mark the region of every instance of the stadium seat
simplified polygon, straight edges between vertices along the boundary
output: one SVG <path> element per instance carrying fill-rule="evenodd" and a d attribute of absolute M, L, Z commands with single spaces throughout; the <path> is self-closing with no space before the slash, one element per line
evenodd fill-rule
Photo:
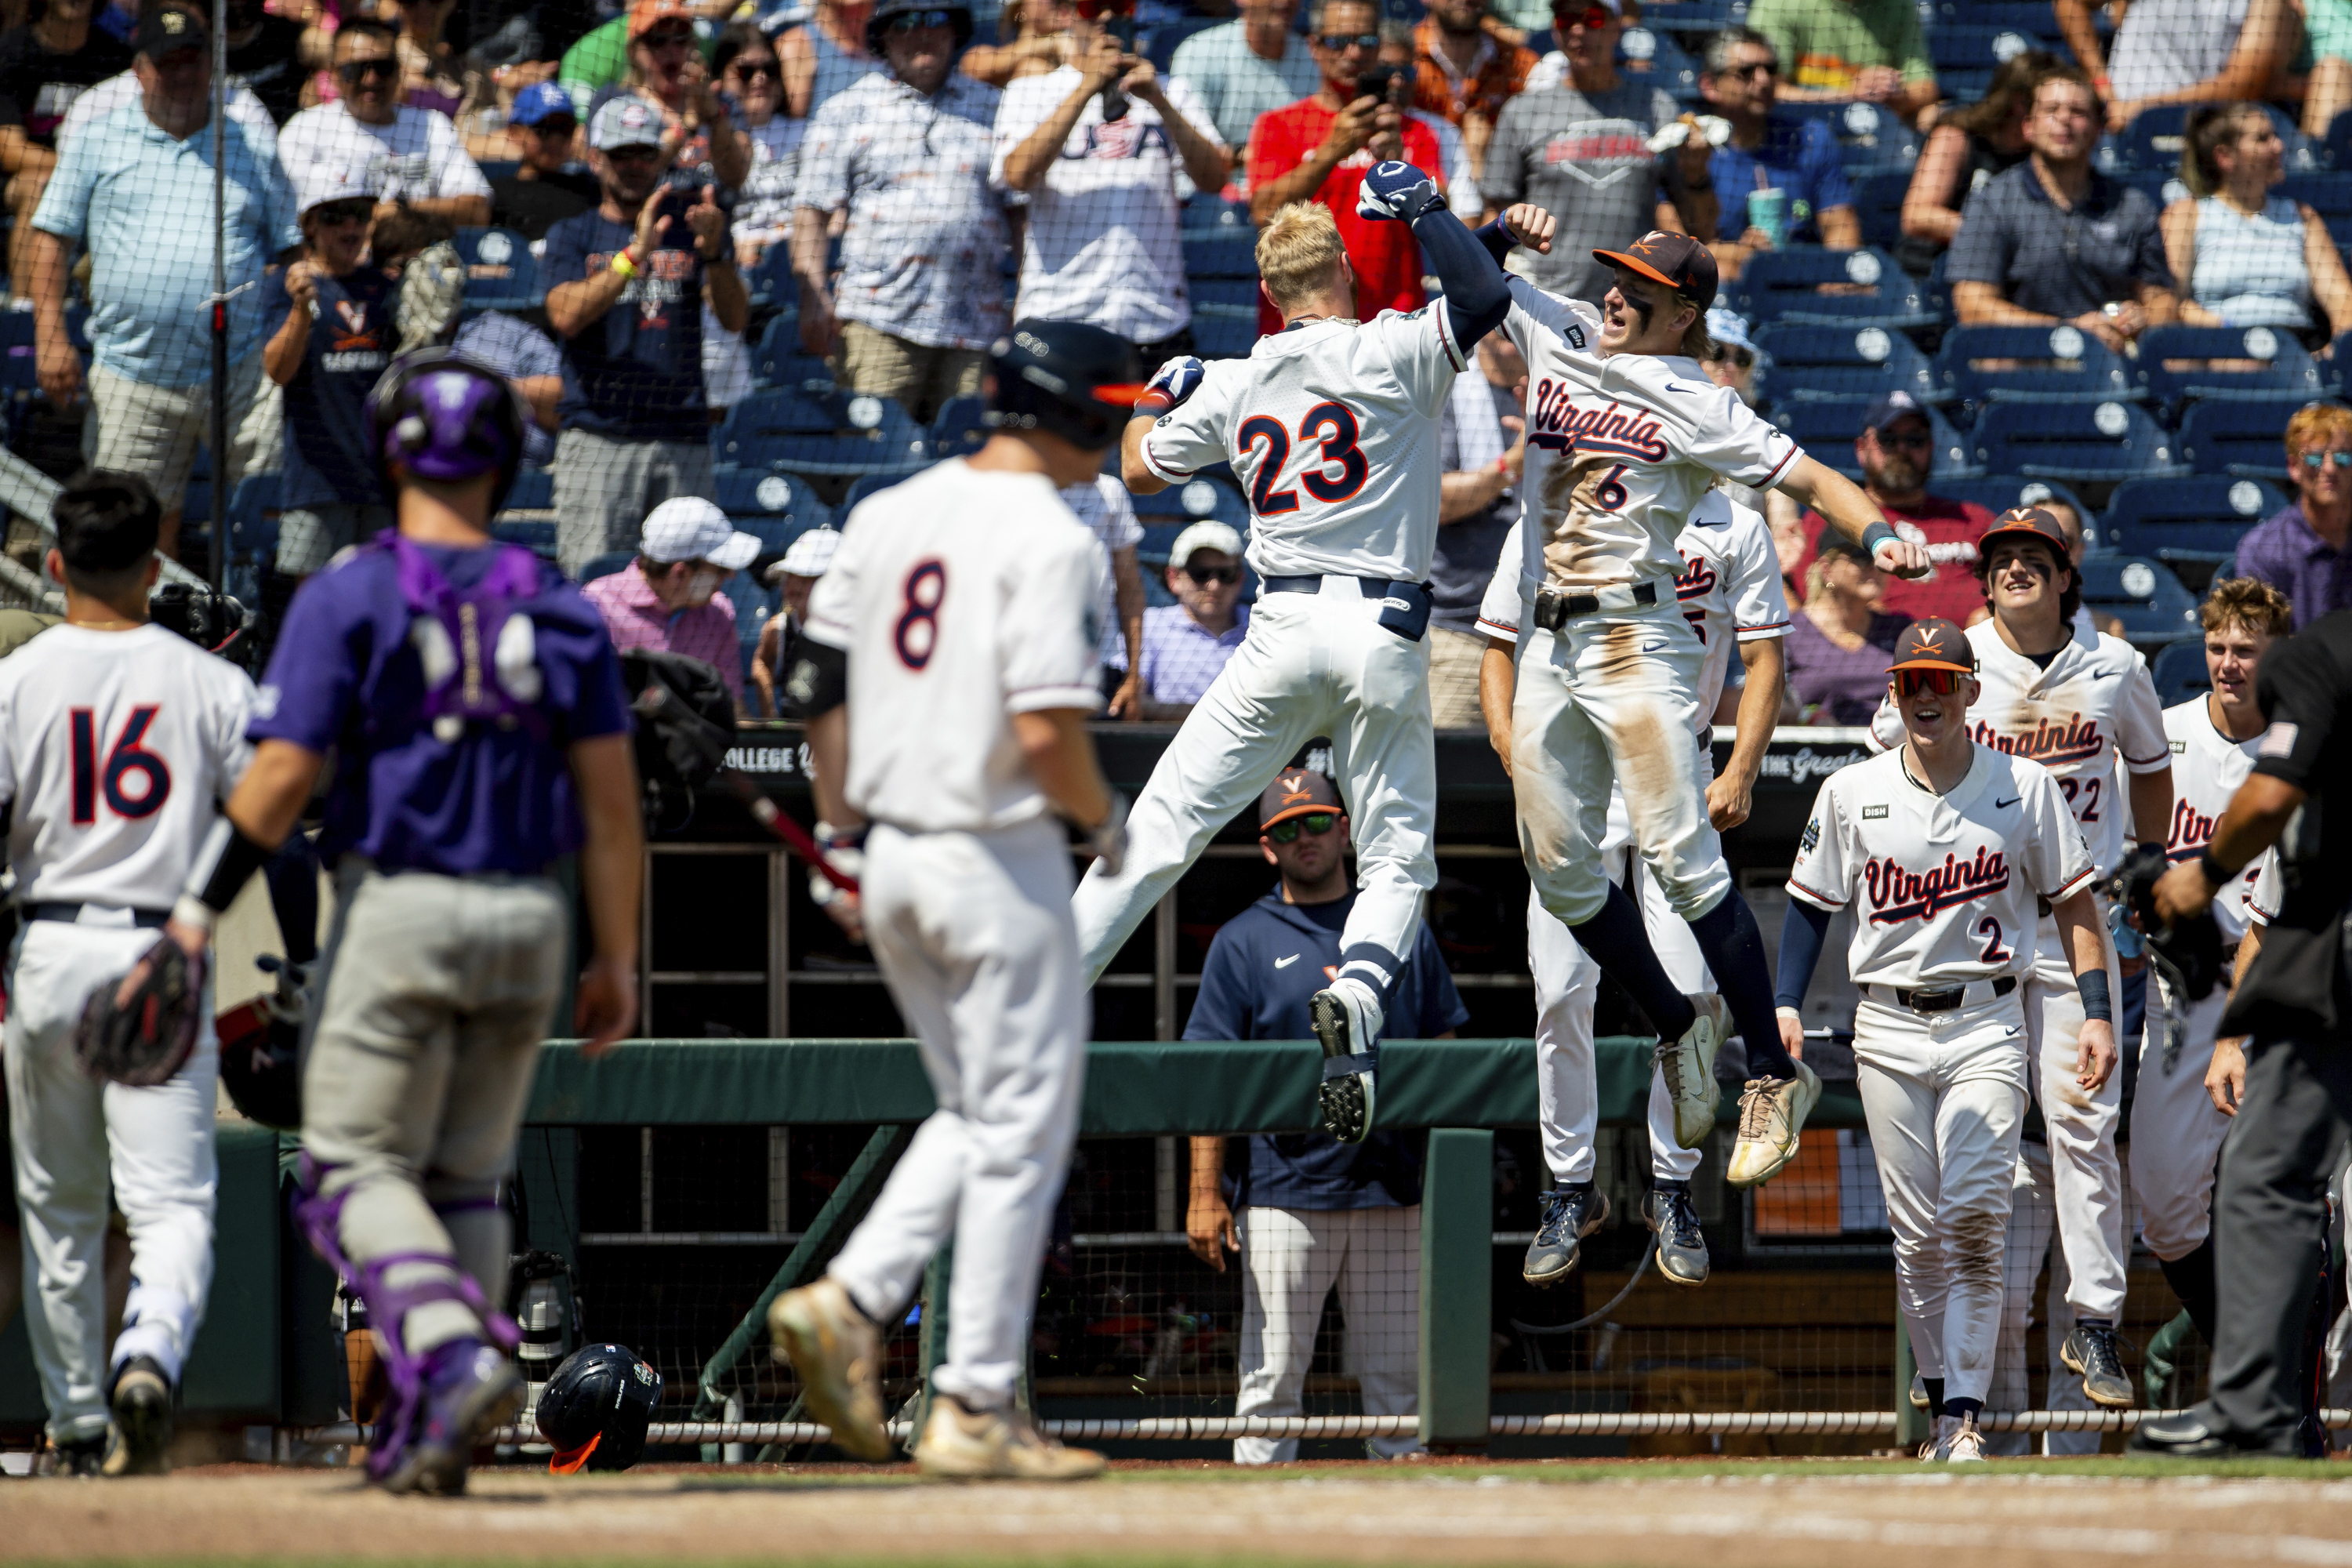
<path fill-rule="evenodd" d="M 985 399 L 976 395 L 950 398 L 935 415 L 930 432 L 931 447 L 936 458 L 967 456 L 978 450 L 987 438 L 988 428 L 984 421 L 987 407 Z"/>
<path fill-rule="evenodd" d="M 2248 479 L 2196 477 L 2182 479 L 2129 480 L 2116 487 L 2104 515 L 2105 530 L 2114 548 L 2128 554 L 2154 557 L 2172 566 L 2187 585 L 2198 590 L 2235 556 L 2241 539 L 2252 526 L 2282 509 L 2288 500 L 2276 486 Z"/>
<path fill-rule="evenodd" d="M 792 270 L 789 246 L 780 243 L 770 246 L 756 264 L 742 275 L 751 308 L 755 310 L 775 310 L 796 315 L 797 282 Z"/>
<path fill-rule="evenodd" d="M 552 471 L 546 468 L 527 468 L 519 471 L 503 502 L 504 510 L 545 510 L 552 507 Z"/>
<path fill-rule="evenodd" d="M 1132 498 L 1139 521 L 1148 524 L 1171 524 L 1180 527 L 1202 520 L 1223 521 L 1247 536 L 1251 522 L 1247 503 L 1237 488 L 1212 478 L 1199 476 L 1146 496 L 1139 495 Z"/>
<path fill-rule="evenodd" d="M 2143 408 L 2120 401 L 1999 401 L 1988 405 L 1970 435 L 1976 461 L 1983 470 L 2088 482 L 2118 481 L 2128 479 L 2186 476 L 2188 468 L 2176 460 L 2171 440 Z"/>
<path fill-rule="evenodd" d="M 241 479 L 231 499 L 228 514 L 228 552 L 232 560 L 256 564 L 273 561 L 277 543 L 281 474 L 268 471 Z"/>
<path fill-rule="evenodd" d="M 1812 458 L 1858 481 L 1862 476 L 1853 449 L 1870 400 L 1863 397 L 1814 397 L 1788 402 L 1776 407 L 1774 421 Z M 1937 409 L 1927 408 L 1934 447 L 1931 486 L 1948 478 L 1967 477 L 1982 472 L 1964 441 Z"/>
<path fill-rule="evenodd" d="M 1959 402 L 1969 419 L 1989 404 L 2023 397 L 2042 402 L 2127 400 L 2137 395 L 2123 360 L 2096 338 L 2068 323 L 2053 326 L 1982 325 L 1957 327 L 1947 335 L 1934 361 L 1937 387 L 1944 397 Z"/>
<path fill-rule="evenodd" d="M 823 401 L 793 392 L 757 392 L 731 406 L 717 435 L 715 450 L 719 462 L 776 471 L 819 475 L 903 474 L 926 465 L 930 458 L 926 434 L 896 401 L 867 395 L 837 395 Z"/>
<path fill-rule="evenodd" d="M 2197 473 L 2279 480 L 2286 472 L 2283 437 L 2290 417 L 2312 399 L 2299 392 L 2264 395 L 2251 395 L 2201 399 L 2189 405 L 2179 425 L 2180 453 Z"/>
<path fill-rule="evenodd" d="M 2160 704 L 2168 708 L 2211 690 L 2210 672 L 2205 659 L 2202 638 L 2189 638 L 2167 644 L 2151 662 L 2151 676 Z"/>
<path fill-rule="evenodd" d="M 1246 358 L 1261 336 L 1255 306 L 1195 303 L 1191 328 L 1196 354 L 1204 359 Z"/>
<path fill-rule="evenodd" d="M 1188 292 L 1195 312 L 1206 306 L 1223 306 L 1247 310 L 1254 321 L 1261 296 L 1258 279 L 1255 276 L 1245 279 L 1188 279 Z"/>
<path fill-rule="evenodd" d="M 1181 237 L 1184 268 L 1188 279 L 1225 278 L 1255 278 L 1258 275 L 1255 254 L 1255 234 L 1248 230 L 1234 232 L 1223 228 L 1185 231 Z"/>
<path fill-rule="evenodd" d="M 1247 235 L 1255 240 L 1255 226 L 1252 223 L 1247 202 L 1232 200 L 1218 193 L 1196 192 L 1180 209 L 1180 228 L 1187 234 L 1208 230 L 1226 229 Z"/>
<path fill-rule="evenodd" d="M 1661 89 L 1684 105 L 1696 105 L 1701 97 L 1697 78 L 1701 63 L 1667 34 L 1645 26 L 1633 25 L 1621 31 L 1617 53 L 1623 73 L 1639 83 Z"/>
<path fill-rule="evenodd" d="M 1733 307 L 1757 326 L 1778 321 L 1818 324 L 1876 324 L 1892 331 L 1936 325 L 1938 319 L 1927 310 L 1918 285 L 1884 251 L 1866 247 L 1851 251 L 1804 247 L 1759 254 L 1750 259 L 1732 295 Z M 1866 293 L 1824 294 L 1823 286 L 1864 288 Z"/>
<path fill-rule="evenodd" d="M 2086 552 L 2096 553 L 2109 547 L 2095 511 L 2063 484 L 2011 475 L 1950 478 L 1938 474 L 1931 483 L 1932 492 L 1939 498 L 1979 504 L 1997 516 L 2015 508 L 2055 501 L 2066 504 L 2084 523 Z"/>
<path fill-rule="evenodd" d="M 2274 194 L 2308 205 L 2325 218 L 2352 217 L 2352 170 L 2335 169 L 2290 174 Z"/>
<path fill-rule="evenodd" d="M 2328 168 L 2342 171 L 2352 171 L 2352 109 L 2338 113 L 2330 123 L 2324 136 L 2323 161 Z"/>
<path fill-rule="evenodd" d="M 551 561 L 556 557 L 558 547 L 557 525 L 551 517 L 515 517 L 503 512 L 493 519 L 490 535 L 500 543 L 517 544 Z"/>
<path fill-rule="evenodd" d="M 517 312 L 531 310 L 542 302 L 545 294 L 538 280 L 537 264 L 523 236 L 510 229 L 497 227 L 467 227 L 457 230 L 454 243 L 466 269 L 464 306 L 467 311 L 500 310 Z"/>
<path fill-rule="evenodd" d="M 2322 395 L 2326 385 L 2311 355 L 2286 331 L 2260 326 L 2248 328 L 2167 325 L 2151 328 L 2138 341 L 2131 372 L 2137 384 L 2160 409 L 2176 410 L 2191 398 L 2251 394 L 2295 395 L 2307 401 Z"/>
<path fill-rule="evenodd" d="M 797 312 L 785 312 L 770 321 L 751 355 L 754 384 L 761 388 L 785 388 L 803 392 L 829 390 L 835 385 L 831 367 L 824 359 L 801 352 Z"/>
<path fill-rule="evenodd" d="M 2020 16 L 1995 20 L 1979 16 L 1981 8 L 1971 5 L 1956 19 L 1941 19 L 1925 36 L 1938 85 L 1954 99 L 1968 100 L 1983 97 L 1998 68 L 2014 56 L 2038 48 L 2066 56 L 2065 47 L 2055 39 L 2054 15 L 2046 7 L 2042 8 L 2038 26 L 2021 27 L 2011 24 L 2024 19 Z"/>
<path fill-rule="evenodd" d="M 722 466 L 714 470 L 713 501 L 744 531 L 756 532 L 766 542 L 781 539 L 785 542 L 807 528 L 831 525 L 832 513 L 809 485 L 788 475 L 763 469 Z"/>
<path fill-rule="evenodd" d="M 1901 240 L 1901 208 L 1912 179 L 1912 169 L 1899 166 L 1857 174 L 1852 181 L 1857 214 L 1864 244 L 1891 252 Z"/>
<path fill-rule="evenodd" d="M 2100 167 L 2107 173 L 2178 169 L 2184 142 L 2183 130 L 2190 104 L 2164 104 L 2140 111 L 2126 130 L 2102 142 Z M 2321 151 L 2301 133 L 2289 115 L 2274 104 L 2264 104 L 2285 145 L 2285 168 L 2290 176 L 2320 169 Z"/>
<path fill-rule="evenodd" d="M 1144 52 L 1164 79 L 1171 73 L 1173 53 L 1184 40 L 1194 34 L 1217 24 L 1217 18 L 1184 16 L 1152 27 Z"/>
<path fill-rule="evenodd" d="M 2112 615 L 2124 624 L 2126 639 L 2143 647 L 2160 645 L 2199 636 L 2198 602 L 2169 571 L 2158 562 L 2140 556 L 2119 555 L 2086 556 L 2083 565 L 2083 600 L 2095 614 Z"/>
<path fill-rule="evenodd" d="M 907 476 L 900 474 L 870 474 L 860 478 L 852 484 L 845 494 L 840 506 L 840 515 L 845 521 L 859 504 L 876 494 L 895 485 Z"/>
<path fill-rule="evenodd" d="M 1907 171 L 1916 160 L 1921 143 L 1917 133 L 1898 116 L 1877 104 L 1858 102 L 1783 102 L 1776 107 L 1776 113 L 1791 117 L 1822 120 L 1839 144 L 1842 164 L 1850 172 L 1899 168 Z"/>
<path fill-rule="evenodd" d="M 591 559 L 583 566 L 578 581 L 582 585 L 625 569 L 635 561 L 635 553 L 632 551 L 618 551 L 603 553 Z"/>
<path fill-rule="evenodd" d="M 1777 404 L 1805 396 L 1871 397 L 1890 390 L 1905 390 L 1924 404 L 1937 400 L 1936 384 L 1927 358 L 1903 334 L 1879 326 L 1837 327 L 1783 322 L 1762 329 L 1757 335 L 1757 347 L 1765 357 L 1754 385 L 1758 396 Z"/>

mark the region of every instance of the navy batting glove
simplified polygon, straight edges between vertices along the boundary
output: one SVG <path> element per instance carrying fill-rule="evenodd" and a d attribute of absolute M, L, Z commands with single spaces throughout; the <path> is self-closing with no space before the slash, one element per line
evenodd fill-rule
<path fill-rule="evenodd" d="M 1386 161 L 1376 165 L 1363 176 L 1360 188 L 1357 213 L 1367 219 L 1403 221 L 1409 224 L 1443 201 L 1433 179 L 1408 162 Z"/>
<path fill-rule="evenodd" d="M 1181 405 L 1200 386 L 1204 375 L 1205 367 L 1201 360 L 1185 354 L 1170 359 L 1147 384 L 1145 392 L 1138 398 L 1134 407 L 1139 414 L 1160 415 Z"/>

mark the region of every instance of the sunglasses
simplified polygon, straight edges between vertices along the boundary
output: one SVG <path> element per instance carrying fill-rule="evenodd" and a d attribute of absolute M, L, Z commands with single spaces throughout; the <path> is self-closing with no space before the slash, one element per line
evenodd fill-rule
<path fill-rule="evenodd" d="M 345 63 L 337 68 L 337 75 L 345 82 L 357 82 L 372 77 L 379 77 L 390 79 L 397 78 L 400 68 L 397 59 L 390 56 Z"/>
<path fill-rule="evenodd" d="M 1270 841 L 1279 844 L 1288 844 L 1297 840 L 1303 832 L 1310 836 L 1320 837 L 1332 831 L 1337 825 L 1337 813 L 1315 812 L 1281 821 L 1265 829 L 1265 836 Z"/>
<path fill-rule="evenodd" d="M 1240 569 L 1234 566 L 1220 567 L 1187 567 L 1183 570 L 1194 584 L 1203 586 L 1230 584 L 1240 581 Z"/>
<path fill-rule="evenodd" d="M 2316 471 L 2330 463 L 2339 469 L 2352 467 L 2352 451 L 2333 451 L 2325 453 L 2315 452 L 2305 452 L 2300 456 L 2301 465 L 2306 469 Z"/>
<path fill-rule="evenodd" d="M 1878 433 L 1877 439 L 1882 446 L 1909 449 L 1926 450 L 1933 446 L 1932 431 L 1914 431 L 1902 434 Z"/>
<path fill-rule="evenodd" d="M 1075 9 L 1080 17 L 1091 21 L 1107 16 L 1124 16 L 1132 15 L 1135 8 L 1134 0 L 1076 0 Z"/>
<path fill-rule="evenodd" d="M 352 202 L 326 204 L 313 209 L 311 216 L 321 226 L 363 225 L 373 217 L 374 205 L 372 201 L 357 200 Z"/>
<path fill-rule="evenodd" d="M 945 27 L 951 25 L 952 14 L 945 9 L 919 12 L 902 13 L 887 19 L 884 30 L 887 35 L 900 36 L 929 28 Z"/>
<path fill-rule="evenodd" d="M 1722 363 L 1728 361 L 1743 371 L 1753 368 L 1754 355 L 1749 350 L 1716 345 L 1709 355 L 1711 363 Z"/>
<path fill-rule="evenodd" d="M 680 29 L 657 29 L 643 35 L 638 41 L 649 48 L 684 47 L 693 46 L 697 37 L 691 28 Z"/>
<path fill-rule="evenodd" d="M 1741 67 L 1729 67 L 1721 75 L 1743 81 L 1754 79 L 1759 74 L 1778 77 L 1778 64 L 1769 60 Z"/>
<path fill-rule="evenodd" d="M 1958 691 L 1962 678 L 1958 671 L 1947 669 L 1912 668 L 1894 671 L 1894 685 L 1897 696 L 1906 698 L 1925 692 L 1939 696 L 1950 696 Z"/>
<path fill-rule="evenodd" d="M 1556 7 L 1552 13 L 1555 25 L 1555 32 L 1564 32 L 1568 26 L 1580 25 L 1590 31 L 1596 31 L 1617 20 L 1617 14 L 1599 4 L 1589 4 L 1581 8 Z"/>
<path fill-rule="evenodd" d="M 780 79 L 780 65 L 775 59 L 747 61 L 739 59 L 730 65 L 730 71 L 740 80 L 750 82 L 763 79 Z"/>
<path fill-rule="evenodd" d="M 1374 32 L 1353 35 L 1319 35 L 1314 41 L 1324 49 L 1337 53 L 1355 47 L 1376 52 L 1381 43 L 1380 34 Z"/>

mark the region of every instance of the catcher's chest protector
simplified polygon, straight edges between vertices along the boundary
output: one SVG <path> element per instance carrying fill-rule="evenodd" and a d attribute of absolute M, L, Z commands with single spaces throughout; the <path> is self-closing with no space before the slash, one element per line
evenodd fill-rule
<path fill-rule="evenodd" d="M 490 570 L 473 589 L 462 589 L 450 583 L 423 549 L 395 532 L 381 538 L 396 558 L 401 591 L 413 617 L 408 638 L 423 663 L 427 690 L 425 706 L 437 741 L 455 745 L 472 721 L 522 728 L 543 739 L 551 731 L 550 719 L 539 706 L 545 682 L 536 661 L 535 628 L 530 616 L 517 606 L 539 592 L 540 570 L 536 556 L 517 545 L 500 544 Z"/>

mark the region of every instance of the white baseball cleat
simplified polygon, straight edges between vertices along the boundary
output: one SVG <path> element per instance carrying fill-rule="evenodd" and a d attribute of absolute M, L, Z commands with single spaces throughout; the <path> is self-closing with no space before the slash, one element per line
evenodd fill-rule
<path fill-rule="evenodd" d="M 1795 1079 L 1749 1079 L 1740 1098 L 1738 1137 L 1725 1179 L 1729 1185 L 1744 1188 L 1760 1184 L 1778 1173 L 1796 1155 L 1803 1122 L 1821 1097 L 1819 1076 L 1800 1060 Z"/>
<path fill-rule="evenodd" d="M 1375 1078 L 1372 1051 L 1384 1023 L 1384 1009 L 1370 987 L 1353 978 L 1339 978 L 1310 1000 L 1310 1025 L 1324 1052 L 1323 1074 L 1318 1091 L 1323 1130 L 1342 1143 L 1360 1143 L 1371 1130 L 1375 1113 Z"/>
<path fill-rule="evenodd" d="M 1705 994 L 1688 997 L 1696 1014 L 1693 1023 L 1678 1040 L 1659 1042 L 1655 1058 L 1674 1104 L 1676 1142 L 1685 1149 L 1700 1148 L 1715 1126 L 1721 1094 L 1714 1076 L 1714 1064 L 1721 1045 L 1734 1030 L 1727 1006 L 1718 994 Z"/>
<path fill-rule="evenodd" d="M 878 1377 L 881 1347 L 879 1331 L 839 1283 L 829 1277 L 776 1298 L 768 1313 L 768 1325 L 776 1348 L 786 1356 L 798 1375 L 805 1402 L 817 1419 L 831 1428 L 833 1444 L 857 1458 L 877 1462 L 892 1458 L 892 1444 L 883 1425 L 883 1406 Z"/>
<path fill-rule="evenodd" d="M 971 1411 L 952 1395 L 937 1395 L 913 1453 L 919 1468 L 925 1476 L 959 1479 L 1077 1480 L 1098 1477 L 1108 1466 L 1104 1456 L 1091 1450 L 1064 1447 L 1042 1436 L 1024 1415 L 991 1410 Z"/>
<path fill-rule="evenodd" d="M 1919 1449 L 1918 1458 L 1924 1463 L 1943 1462 L 1948 1456 L 1950 1439 L 1958 1427 L 1958 1418 L 1948 1415 L 1932 1416 L 1931 1435 Z"/>
<path fill-rule="evenodd" d="M 1972 1415 L 1956 1418 L 1945 1417 L 1954 1421 L 1954 1428 L 1945 1445 L 1944 1462 L 1951 1464 L 1985 1464 L 1987 1459 L 1981 1434 Z"/>

